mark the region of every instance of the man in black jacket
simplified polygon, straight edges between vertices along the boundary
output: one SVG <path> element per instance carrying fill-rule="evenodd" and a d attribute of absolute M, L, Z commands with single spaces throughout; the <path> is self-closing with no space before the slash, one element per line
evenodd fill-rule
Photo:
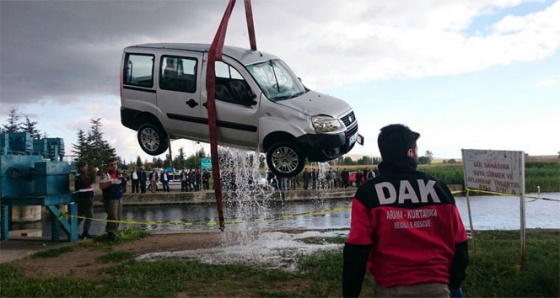
<path fill-rule="evenodd" d="M 451 192 L 445 184 L 436 178 L 417 170 L 418 152 L 416 142 L 420 135 L 403 125 L 395 124 L 382 128 L 378 138 L 378 145 L 383 160 L 379 167 L 380 175 L 368 181 L 358 189 L 352 201 L 351 228 L 343 251 L 343 275 L 342 292 L 344 297 L 356 297 L 360 294 L 366 269 L 371 274 L 375 282 L 374 297 L 450 297 L 462 297 L 461 283 L 464 278 L 469 259 L 466 232 Z"/>
<path fill-rule="evenodd" d="M 75 188 L 78 206 L 78 224 L 85 219 L 83 228 L 83 232 L 79 237 L 80 239 L 89 238 L 93 238 L 96 236 L 89 233 L 89 232 L 94 214 L 93 201 L 94 190 L 93 185 L 95 182 L 96 175 L 99 169 L 96 166 L 93 171 L 88 171 L 88 164 L 84 161 L 78 161 L 77 166 L 78 170 L 75 177 Z"/>

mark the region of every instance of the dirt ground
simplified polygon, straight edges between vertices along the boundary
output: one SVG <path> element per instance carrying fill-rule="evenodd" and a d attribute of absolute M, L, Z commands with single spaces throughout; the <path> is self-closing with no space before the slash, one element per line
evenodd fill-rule
<path fill-rule="evenodd" d="M 1 249 L 3 255 L 17 249 L 23 249 L 30 252 L 67 246 L 75 246 L 72 251 L 66 252 L 57 257 L 47 258 L 32 258 L 28 256 L 10 262 L 23 270 L 26 275 L 31 277 L 68 276 L 92 279 L 98 278 L 100 270 L 115 264 L 101 262 L 98 258 L 112 251 L 130 252 L 135 256 L 153 252 L 181 251 L 215 247 L 222 245 L 225 232 L 215 231 L 156 234 L 142 239 L 120 244 L 108 244 L 104 242 L 88 245 L 82 245 L 67 243 L 49 244 L 45 246 L 44 241 L 28 240 L 18 240 L 2 242 Z"/>

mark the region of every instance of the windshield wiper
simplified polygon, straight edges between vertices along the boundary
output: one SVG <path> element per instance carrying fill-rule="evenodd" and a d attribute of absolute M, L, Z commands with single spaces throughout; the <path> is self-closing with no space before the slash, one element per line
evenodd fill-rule
<path fill-rule="evenodd" d="M 284 100 L 294 98 L 306 93 L 306 91 L 301 91 L 303 92 L 294 93 L 296 94 L 282 96 L 274 97 L 274 101 Z"/>

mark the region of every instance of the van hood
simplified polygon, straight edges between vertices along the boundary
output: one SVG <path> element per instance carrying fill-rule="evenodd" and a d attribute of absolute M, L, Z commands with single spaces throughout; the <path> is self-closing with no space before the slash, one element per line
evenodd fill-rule
<path fill-rule="evenodd" d="M 351 107 L 344 101 L 340 99 L 314 91 L 310 91 L 298 97 L 290 99 L 278 101 L 275 103 L 277 104 L 296 109 L 310 116 L 321 114 L 330 115 L 334 117 L 339 118 L 351 111 Z"/>

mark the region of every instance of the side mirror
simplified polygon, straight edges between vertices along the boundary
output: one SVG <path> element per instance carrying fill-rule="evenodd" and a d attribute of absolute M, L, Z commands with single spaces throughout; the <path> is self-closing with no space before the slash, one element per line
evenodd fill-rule
<path fill-rule="evenodd" d="M 250 106 L 258 104 L 256 103 L 258 102 L 254 100 L 256 97 L 256 95 L 249 90 L 245 91 L 247 92 L 243 92 L 243 93 L 241 96 L 241 103 L 246 106 Z"/>

